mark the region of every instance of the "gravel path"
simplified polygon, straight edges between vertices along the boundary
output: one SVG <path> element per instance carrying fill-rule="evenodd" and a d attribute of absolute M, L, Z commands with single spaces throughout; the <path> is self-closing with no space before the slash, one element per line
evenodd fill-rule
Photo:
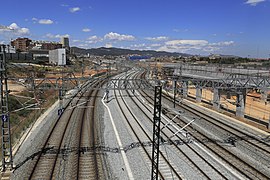
<path fill-rule="evenodd" d="M 127 146 L 136 141 L 135 137 L 132 134 L 124 120 L 124 119 L 113 96 L 110 96 L 109 100 L 111 101 L 107 104 L 110 109 L 115 124 L 117 128 L 118 133 L 121 138 L 121 140 L 123 147 Z M 150 177 L 150 173 L 149 168 L 147 164 L 141 154 L 139 148 L 135 148 L 126 152 L 127 158 L 128 156 L 128 161 L 131 167 L 132 173 L 135 179 L 145 179 L 145 177 Z M 107 153 L 107 157 L 110 167 L 113 179 L 129 179 L 126 172 L 124 163 L 122 157 L 120 153 Z M 105 111 L 104 116 L 104 135 L 105 145 L 112 148 L 119 147 L 110 121 L 109 116 L 107 111 Z M 112 95 L 113 91 L 110 91 L 110 95 Z"/>

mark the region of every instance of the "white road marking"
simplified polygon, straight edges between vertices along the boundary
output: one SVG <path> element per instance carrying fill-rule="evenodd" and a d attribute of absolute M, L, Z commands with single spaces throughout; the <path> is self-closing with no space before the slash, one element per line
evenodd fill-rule
<path fill-rule="evenodd" d="M 117 130 L 112 117 L 111 112 L 109 108 L 105 103 L 104 100 L 106 96 L 106 94 L 105 94 L 102 100 L 103 105 L 106 107 L 109 114 L 112 125 L 117 141 L 120 148 L 121 154 L 126 168 L 129 179 L 134 180 L 134 178 L 129 164 L 125 151 L 123 149 L 122 143 L 120 139 L 120 137 Z"/>

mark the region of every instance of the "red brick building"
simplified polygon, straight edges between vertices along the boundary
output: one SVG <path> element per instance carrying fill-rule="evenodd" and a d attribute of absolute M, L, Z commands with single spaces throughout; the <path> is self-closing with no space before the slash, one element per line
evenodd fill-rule
<path fill-rule="evenodd" d="M 29 47 L 32 40 L 28 38 L 18 38 L 16 39 L 12 41 L 11 40 L 11 45 L 14 46 L 15 46 L 16 50 L 23 52 L 25 52 L 29 50 Z"/>

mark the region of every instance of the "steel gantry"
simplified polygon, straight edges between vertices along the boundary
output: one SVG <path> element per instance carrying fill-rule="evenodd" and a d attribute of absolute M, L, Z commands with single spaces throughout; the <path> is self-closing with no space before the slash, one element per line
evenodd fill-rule
<path fill-rule="evenodd" d="M 1 45 L 0 48 L 0 73 L 1 79 L 0 86 L 1 96 L 0 94 L 1 102 L 1 118 L 2 124 L 1 128 L 2 134 L 2 171 L 5 171 L 7 167 L 8 168 L 12 169 L 13 165 L 12 149 L 11 142 L 10 123 L 9 111 L 8 98 L 9 93 L 7 81 L 6 57 L 5 49 L 5 45 Z"/>
<path fill-rule="evenodd" d="M 90 89 L 108 89 L 112 90 L 115 89 L 119 90 L 146 89 L 153 89 L 153 85 L 159 82 L 161 82 L 164 86 L 167 82 L 172 81 L 176 83 L 176 91 L 182 91 L 183 84 L 192 84 L 197 87 L 204 88 L 213 88 L 226 90 L 231 89 L 231 90 L 244 89 L 252 89 L 256 88 L 260 89 L 264 88 L 268 89 L 270 86 L 270 77 L 260 77 L 252 76 L 245 78 L 228 77 L 227 79 L 218 79 L 212 78 L 204 79 L 184 77 L 178 77 L 176 76 L 172 78 L 154 79 L 119 79 L 109 78 L 108 84 L 106 88 L 101 83 L 96 86 Z M 99 78 L 91 78 L 91 80 L 97 79 Z M 167 89 L 172 90 L 175 88 Z"/>

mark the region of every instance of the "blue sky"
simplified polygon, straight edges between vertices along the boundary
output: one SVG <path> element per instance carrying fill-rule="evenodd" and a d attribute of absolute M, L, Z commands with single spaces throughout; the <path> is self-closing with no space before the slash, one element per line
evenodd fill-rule
<path fill-rule="evenodd" d="M 59 41 L 60 36 L 69 36 L 71 45 L 85 48 L 102 47 L 118 47 L 134 49 L 149 49 L 205 55 L 214 54 L 227 54 L 238 55 L 244 57 L 252 57 L 269 58 L 270 54 L 270 0 L 161 0 L 65 0 L 61 1 L 49 0 L 44 1 L 32 0 L 13 0 L 1 2 L 1 12 L 0 25 L 7 27 L 14 30 L 0 29 L 0 43 L 8 43 L 10 39 L 21 37 L 28 37 L 34 40 L 38 40 Z"/>

